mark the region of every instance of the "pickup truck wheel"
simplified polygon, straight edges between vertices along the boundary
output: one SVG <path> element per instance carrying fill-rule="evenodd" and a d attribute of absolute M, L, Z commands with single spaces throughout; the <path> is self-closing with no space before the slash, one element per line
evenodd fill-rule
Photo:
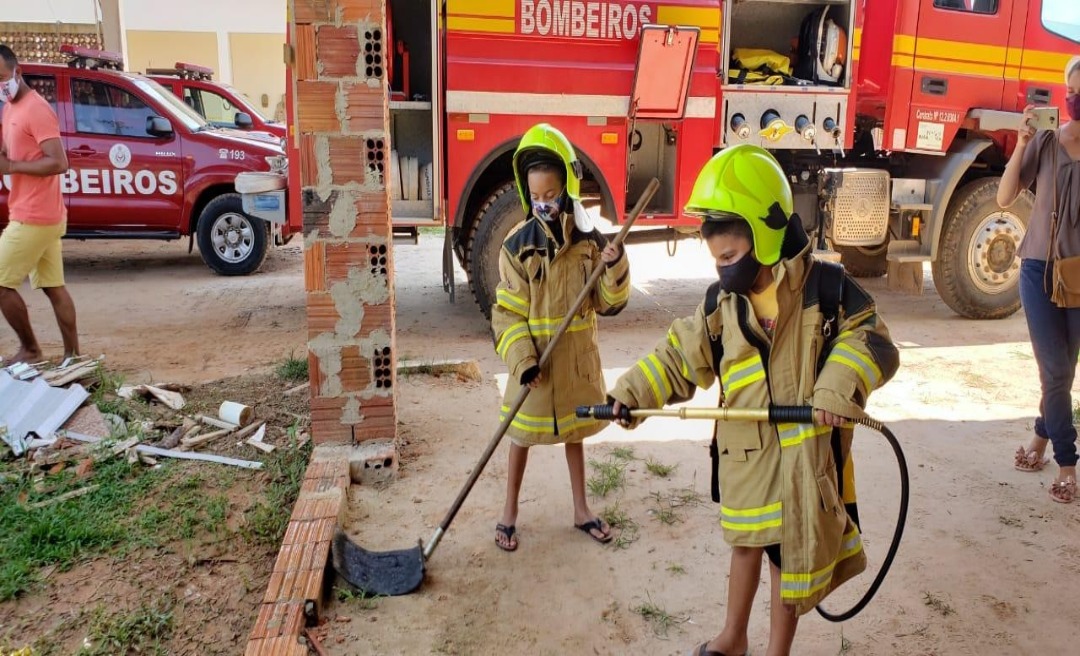
<path fill-rule="evenodd" d="M 852 276 L 858 278 L 878 278 L 885 275 L 888 269 L 887 254 L 888 247 L 887 243 L 878 247 L 835 247 L 841 255 L 841 261 L 848 273 Z"/>
<path fill-rule="evenodd" d="M 235 193 L 227 193 L 213 199 L 205 208 L 200 216 L 197 227 L 197 241 L 202 259 L 212 270 L 221 275 L 248 275 L 258 270 L 267 256 L 269 244 L 267 227 L 263 220 L 248 216 L 243 212 L 241 197 Z"/>
<path fill-rule="evenodd" d="M 488 197 L 477 214 L 476 221 L 477 228 L 470 246 L 469 265 L 468 269 L 470 284 L 474 297 L 485 317 L 490 319 L 492 305 L 495 301 L 496 289 L 500 279 L 498 265 L 502 244 L 513 227 L 525 220 L 519 197 L 514 183 L 507 183 L 500 187 Z"/>
<path fill-rule="evenodd" d="M 958 314 L 969 319 L 1000 319 L 1014 314 L 1020 307 L 1019 284 L 1020 262 L 1017 252 L 1026 232 L 1033 206 L 1031 193 L 1023 192 L 1011 208 L 1001 209 L 996 200 L 999 178 L 993 177 L 974 181 L 957 191 L 947 210 L 936 261 L 931 264 L 935 286 L 943 301 Z"/>

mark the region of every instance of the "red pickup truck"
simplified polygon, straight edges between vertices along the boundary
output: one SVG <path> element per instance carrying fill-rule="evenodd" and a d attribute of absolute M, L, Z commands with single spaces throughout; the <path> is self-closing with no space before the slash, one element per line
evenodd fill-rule
<path fill-rule="evenodd" d="M 145 76 L 114 70 L 123 66 L 103 52 L 68 50 L 74 56 L 70 66 L 26 63 L 20 67 L 27 82 L 52 105 L 58 116 L 70 167 L 60 181 L 68 210 L 68 239 L 106 238 L 174 240 L 189 236 L 189 246 L 196 238 L 203 261 L 217 273 L 225 275 L 245 275 L 256 271 L 264 260 L 271 244 L 282 245 L 302 229 L 302 217 L 290 215 L 281 208 L 280 219 L 270 222 L 246 212 L 236 186 L 237 175 L 249 178 L 287 170 L 287 159 L 280 145 L 245 138 L 242 131 L 217 129 L 166 89 Z M 7 201 L 10 178 L 0 181 L 0 229 L 7 223 Z"/>
<path fill-rule="evenodd" d="M 229 85 L 212 81 L 213 70 L 207 67 L 177 61 L 173 69 L 147 69 L 146 75 L 170 91 L 207 120 L 211 125 L 221 128 L 234 128 L 270 133 L 279 141 L 287 136 L 285 123 L 266 119 L 249 99 L 240 91 Z"/>

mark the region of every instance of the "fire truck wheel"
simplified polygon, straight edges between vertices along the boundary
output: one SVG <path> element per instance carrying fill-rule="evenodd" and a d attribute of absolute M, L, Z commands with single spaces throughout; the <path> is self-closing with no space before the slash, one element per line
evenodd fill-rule
<path fill-rule="evenodd" d="M 1003 210 L 996 202 L 999 178 L 991 177 L 971 182 L 956 192 L 948 207 L 938 250 L 938 258 L 932 265 L 934 283 L 940 296 L 948 306 L 963 317 L 973 319 L 998 319 L 1010 316 L 1020 308 L 1019 287 L 1020 259 L 1016 255 L 1027 228 L 1033 205 L 1030 193 L 1023 193 L 1012 207 Z"/>
<path fill-rule="evenodd" d="M 499 255 L 503 242 L 512 228 L 526 218 L 514 183 L 506 183 L 489 196 L 477 214 L 474 224 L 475 228 L 474 235 L 469 246 L 469 274 L 470 284 L 474 297 L 486 318 L 490 319 L 491 307 L 495 300 L 496 290 L 500 278 L 498 267 Z"/>
<path fill-rule="evenodd" d="M 221 275 L 247 275 L 256 272 L 266 258 L 268 250 L 268 231 L 264 221 L 244 214 L 240 194 L 228 193 L 217 197 L 210 201 L 201 214 L 197 226 L 198 247 L 203 260 L 212 270 Z"/>
<path fill-rule="evenodd" d="M 858 247 L 843 247 L 837 246 L 836 250 L 841 254 L 841 261 L 848 273 L 852 276 L 858 278 L 877 278 L 885 275 L 888 267 L 887 257 L 888 243 L 872 248 Z"/>

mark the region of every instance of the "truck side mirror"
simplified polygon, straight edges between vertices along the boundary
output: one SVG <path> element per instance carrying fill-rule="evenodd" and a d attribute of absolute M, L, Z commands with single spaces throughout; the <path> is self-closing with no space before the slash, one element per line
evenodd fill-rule
<path fill-rule="evenodd" d="M 151 116 L 146 118 L 146 130 L 148 134 L 158 137 L 168 137 L 173 135 L 174 131 L 170 122 L 165 118 L 158 116 Z"/>
<path fill-rule="evenodd" d="M 251 116 L 245 112 L 238 112 L 235 116 L 235 126 L 241 129 L 251 129 L 253 126 L 253 121 Z"/>

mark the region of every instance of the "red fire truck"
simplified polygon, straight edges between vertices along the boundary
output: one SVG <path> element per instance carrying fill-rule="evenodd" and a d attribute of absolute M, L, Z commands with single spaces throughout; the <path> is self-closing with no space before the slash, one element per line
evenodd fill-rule
<path fill-rule="evenodd" d="M 390 18 L 382 52 L 394 53 L 389 72 L 393 160 L 390 182 L 394 228 L 402 233 L 423 226 L 447 226 L 444 277 L 452 291 L 452 256 L 467 270 L 475 298 L 487 313 L 497 281 L 497 252 L 506 233 L 524 216 L 512 186 L 511 155 L 521 134 L 534 123 L 548 121 L 569 135 L 584 163 L 586 203 L 617 225 L 651 177 L 663 182 L 639 224 L 655 228 L 639 238 L 674 239 L 696 225 L 681 212 L 701 165 L 720 148 L 748 141 L 771 149 L 791 175 L 799 213 L 823 250 L 837 251 L 852 272 L 864 276 L 884 276 L 890 263 L 919 267 L 930 261 L 939 294 L 956 313 L 969 318 L 1004 318 L 1019 309 L 1016 251 L 1031 210 L 1030 196 L 1005 211 L 995 203 L 995 190 L 1025 105 L 1064 103 L 1063 68 L 1080 41 L 1080 13 L 1074 0 L 612 0 L 389 0 Z"/>

